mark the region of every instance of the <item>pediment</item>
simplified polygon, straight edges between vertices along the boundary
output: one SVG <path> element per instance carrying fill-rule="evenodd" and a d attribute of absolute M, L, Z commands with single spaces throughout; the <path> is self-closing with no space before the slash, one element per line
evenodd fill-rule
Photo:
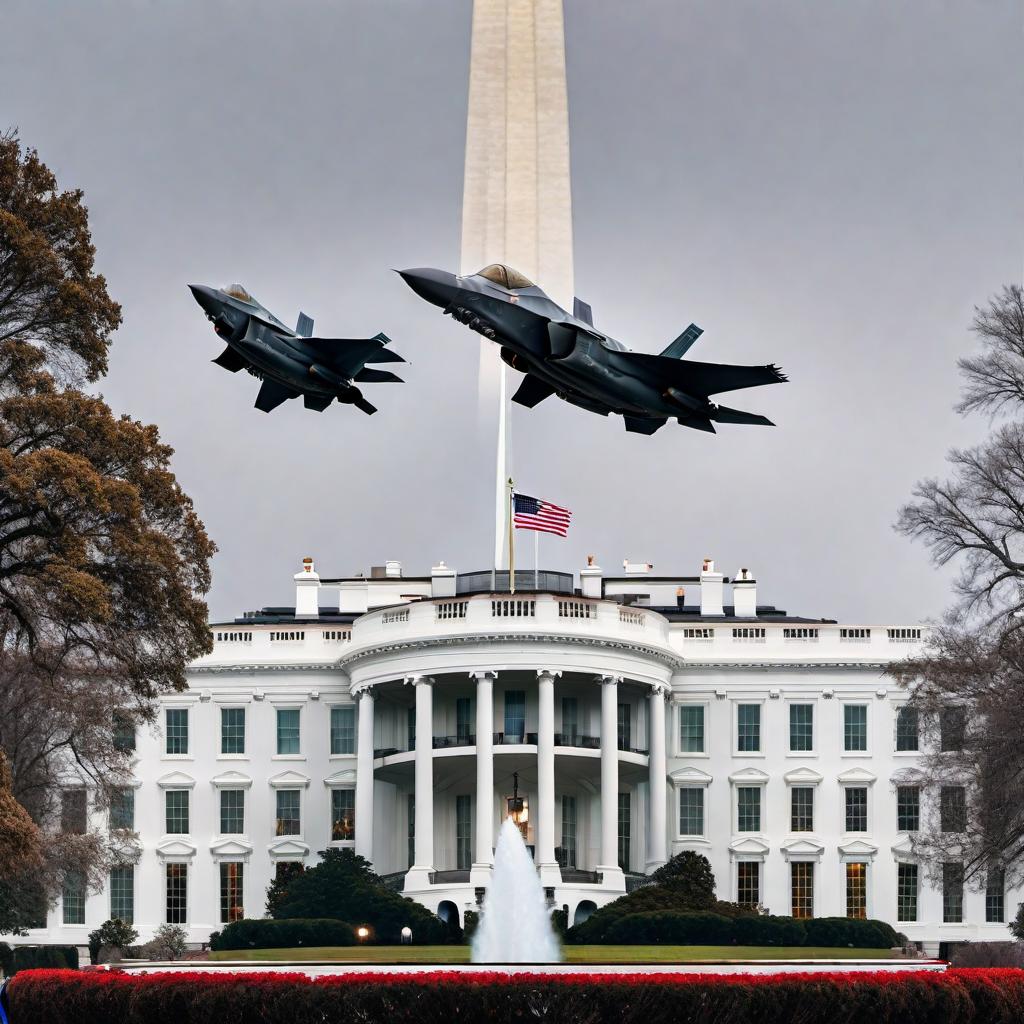
<path fill-rule="evenodd" d="M 180 859 L 193 857 L 196 853 L 196 846 L 190 842 L 180 837 L 163 839 L 156 847 L 157 855 L 163 858 L 173 858 Z"/>
<path fill-rule="evenodd" d="M 669 774 L 669 778 L 673 785 L 702 785 L 707 786 L 713 781 L 713 777 L 709 774 L 693 766 L 689 766 L 675 770 Z"/>
<path fill-rule="evenodd" d="M 864 840 L 859 839 L 842 844 L 838 848 L 839 852 L 842 858 L 850 860 L 867 859 L 873 859 L 879 849 L 873 844 Z"/>
<path fill-rule="evenodd" d="M 925 773 L 920 769 L 913 767 L 906 767 L 894 772 L 891 777 L 893 784 L 898 785 L 923 785 L 926 781 Z"/>
<path fill-rule="evenodd" d="M 806 766 L 802 766 L 793 769 L 785 773 L 784 780 L 791 785 L 815 786 L 823 781 L 823 775 L 812 768 Z"/>
<path fill-rule="evenodd" d="M 158 787 L 165 789 L 170 788 L 181 789 L 185 788 L 190 789 L 194 788 L 195 784 L 195 779 L 183 772 L 175 771 L 164 775 L 157 780 Z"/>
<path fill-rule="evenodd" d="M 770 778 L 768 774 L 752 766 L 748 766 L 736 772 L 732 773 L 729 777 L 730 782 L 735 784 L 756 785 L 767 784 Z"/>
<path fill-rule="evenodd" d="M 287 858 L 291 859 L 308 856 L 310 846 L 293 837 L 288 837 L 271 842 L 267 848 L 270 856 L 274 858 Z"/>
<path fill-rule="evenodd" d="M 347 787 L 355 785 L 357 772 L 353 769 L 344 769 L 336 772 L 323 780 L 325 786 L 329 788 Z"/>
<path fill-rule="evenodd" d="M 860 767 L 854 767 L 840 773 L 837 777 L 840 784 L 871 785 L 876 781 L 876 775 L 864 768 Z"/>
<path fill-rule="evenodd" d="M 228 771 L 220 774 L 211 779 L 211 785 L 219 789 L 223 788 L 238 789 L 249 789 L 252 785 L 252 778 L 238 771 Z"/>
<path fill-rule="evenodd" d="M 824 846 L 815 840 L 804 838 L 782 844 L 781 850 L 786 860 L 798 860 L 819 859 L 824 851 Z"/>
<path fill-rule="evenodd" d="M 736 857 L 764 858 L 768 853 L 770 848 L 768 843 L 762 839 L 750 836 L 733 841 L 729 846 L 730 854 Z"/>
<path fill-rule="evenodd" d="M 214 841 L 210 847 L 210 853 L 219 858 L 248 858 L 254 848 L 251 843 L 235 836 L 231 836 Z"/>
<path fill-rule="evenodd" d="M 272 777 L 268 780 L 269 784 L 272 788 L 305 788 L 309 786 L 310 781 L 309 777 L 299 772 L 293 770 L 289 770 L 280 773 Z"/>
<path fill-rule="evenodd" d="M 913 838 L 910 834 L 904 834 L 890 847 L 895 860 L 912 860 L 916 859 L 915 854 Z"/>

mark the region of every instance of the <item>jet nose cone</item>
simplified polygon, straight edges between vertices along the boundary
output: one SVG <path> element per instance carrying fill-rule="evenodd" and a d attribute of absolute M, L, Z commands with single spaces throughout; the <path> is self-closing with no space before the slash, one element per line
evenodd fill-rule
<path fill-rule="evenodd" d="M 198 304 L 208 313 L 214 313 L 221 304 L 218 295 L 217 290 L 205 285 L 189 285 L 189 288 Z"/>
<path fill-rule="evenodd" d="M 398 272 L 405 282 L 423 299 L 441 307 L 448 307 L 458 290 L 455 276 L 448 272 L 430 268 L 417 268 Z"/>

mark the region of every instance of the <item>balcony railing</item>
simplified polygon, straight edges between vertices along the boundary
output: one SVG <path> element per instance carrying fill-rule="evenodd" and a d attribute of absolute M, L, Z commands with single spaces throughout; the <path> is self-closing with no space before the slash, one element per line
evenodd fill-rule
<path fill-rule="evenodd" d="M 588 749 L 600 749 L 600 738 L 593 736 L 583 735 L 576 733 L 556 733 L 554 737 L 554 745 L 559 746 L 572 747 Z"/>
<path fill-rule="evenodd" d="M 472 734 L 461 734 L 463 735 L 441 736 L 433 736 L 433 749 L 442 749 L 455 747 L 474 746 L 476 743 L 476 736 Z"/>
<path fill-rule="evenodd" d="M 502 732 L 498 732 L 493 734 L 492 740 L 495 745 L 516 745 L 518 744 L 537 745 L 537 732 L 532 732 L 516 733 L 514 734 Z"/>

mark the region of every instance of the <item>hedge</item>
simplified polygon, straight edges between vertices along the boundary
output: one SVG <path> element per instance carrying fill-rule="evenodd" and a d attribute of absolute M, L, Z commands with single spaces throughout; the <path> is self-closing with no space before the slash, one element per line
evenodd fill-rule
<path fill-rule="evenodd" d="M 43 968 L 58 969 L 65 968 L 77 970 L 79 963 L 78 948 L 71 945 L 17 945 L 7 947 L 7 951 L 0 950 L 0 961 L 4 974 L 9 977 L 23 970 Z"/>
<path fill-rule="evenodd" d="M 900 944 L 896 931 L 883 921 L 841 918 L 815 918 L 803 920 L 782 916 L 759 915 L 734 917 L 708 912 L 683 912 L 666 910 L 636 913 L 597 922 L 593 925 L 588 921 L 569 930 L 565 941 L 572 943 L 601 944 L 668 944 L 843 947 L 864 948 L 891 948 Z"/>
<path fill-rule="evenodd" d="M 356 940 L 352 926 L 345 922 L 333 919 L 242 919 L 227 925 L 222 931 L 212 933 L 210 944 L 212 950 L 230 950 L 327 946 L 353 946 Z"/>
<path fill-rule="evenodd" d="M 21 974 L 11 982 L 8 992 L 11 1024 L 50 1024 L 72 1020 L 150 1024 L 154 1021 L 197 1024 L 219 1021 L 248 1024 L 279 1020 L 297 1024 L 433 1024 L 456 1021 L 586 1021 L 590 1024 L 674 1024 L 678 1022 L 788 1024 L 1016 1024 L 1024 1018 L 1024 970 L 949 970 L 945 972 L 784 974 L 764 976 L 686 974 L 660 975 L 550 975 L 432 972 L 414 975 L 336 975 L 310 979 L 300 974 L 242 974 L 158 971 L 140 975 L 111 972 L 40 971 Z"/>

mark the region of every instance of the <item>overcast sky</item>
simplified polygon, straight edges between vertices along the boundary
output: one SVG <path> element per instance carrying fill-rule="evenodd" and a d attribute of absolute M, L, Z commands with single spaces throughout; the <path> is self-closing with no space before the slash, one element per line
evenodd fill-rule
<path fill-rule="evenodd" d="M 658 573 L 693 573 L 707 554 L 727 573 L 749 565 L 759 578 L 759 599 L 797 613 L 869 623 L 936 616 L 948 601 L 949 579 L 891 525 L 918 477 L 943 473 L 946 449 L 981 439 L 987 423 L 957 418 L 955 358 L 972 348 L 971 308 L 1022 273 L 1024 71 L 1020 1 L 894 3 L 890 0 L 565 0 L 577 293 L 594 307 L 596 325 L 640 351 L 657 352 L 693 319 L 705 329 L 694 358 L 782 365 L 792 383 L 743 393 L 735 405 L 770 415 L 777 428 L 722 426 L 717 437 L 669 425 L 649 438 L 555 400 L 514 414 L 514 467 L 519 488 L 573 508 L 571 538 L 542 541 L 542 561 L 551 568 L 578 569 L 590 552 L 611 572 L 626 558 L 653 562 Z M 324 575 L 347 575 L 395 557 L 417 574 L 441 558 L 462 571 L 489 567 L 492 478 L 475 445 L 478 338 L 414 296 L 389 269 L 425 265 L 457 267 L 471 0 L 178 0 L 171 2 L 7 0 L 0 11 L 0 127 L 15 125 L 67 186 L 85 189 L 100 270 L 125 312 L 102 391 L 114 409 L 157 424 L 176 452 L 173 466 L 219 547 L 209 607 L 216 618 L 292 599 L 291 576 L 308 553 Z M 210 365 L 221 347 L 185 286 L 240 281 L 287 323 L 305 309 L 324 336 L 368 336 L 385 329 L 408 360 L 405 384 L 366 386 L 377 416 L 334 405 L 321 416 L 292 401 L 268 416 L 253 409 L 257 381 Z"/>

